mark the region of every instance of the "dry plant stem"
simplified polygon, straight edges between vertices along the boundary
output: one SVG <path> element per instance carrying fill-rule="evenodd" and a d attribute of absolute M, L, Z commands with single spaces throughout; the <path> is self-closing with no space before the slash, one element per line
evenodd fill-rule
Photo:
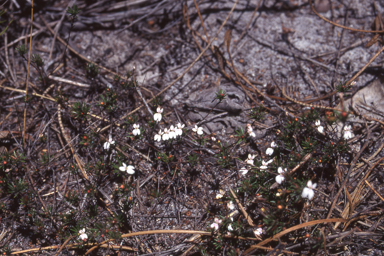
<path fill-rule="evenodd" d="M 63 249 L 74 236 L 70 235 L 67 240 L 63 243 L 59 249 L 55 254 L 55 256 L 58 256 L 59 254 Z"/>
<path fill-rule="evenodd" d="M 256 245 L 253 245 L 248 249 L 244 252 L 244 255 L 249 255 L 249 253 L 253 251 L 257 246 L 261 246 L 266 244 L 274 240 L 276 240 L 284 235 L 299 229 L 323 223 L 340 222 L 344 222 L 348 221 L 346 219 L 338 218 L 332 218 L 334 219 L 330 219 L 316 220 L 304 223 L 294 226 L 279 233 L 270 238 L 267 239 L 261 242 Z"/>
<path fill-rule="evenodd" d="M 235 43 L 234 41 L 234 47 L 233 45 L 234 49 L 241 40 L 245 34 L 248 30 L 251 23 L 259 8 L 262 1 L 263 0 L 259 0 L 259 1 L 256 8 L 255 9 L 250 19 L 242 33 L 236 41 Z"/>
<path fill-rule="evenodd" d="M 58 23 L 57 23 L 54 31 L 55 31 L 54 37 L 52 41 L 51 48 L 49 53 L 48 62 L 51 60 L 53 51 L 57 36 L 59 30 L 64 19 L 68 8 L 64 8 L 62 15 Z M 77 1 L 75 0 L 74 0 L 70 3 L 68 3 L 67 7 L 69 6 L 73 6 L 73 4 Z"/>
<path fill-rule="evenodd" d="M 29 48 L 28 65 L 27 72 L 26 87 L 25 94 L 26 92 L 25 99 L 24 113 L 23 132 L 22 134 L 23 138 L 23 147 L 25 147 L 25 137 L 26 119 L 27 105 L 28 87 L 30 69 L 31 53 L 32 44 L 33 22 L 33 6 L 34 0 L 32 0 L 31 3 L 31 20 L 30 25 L 31 23 L 30 40 Z"/>
<path fill-rule="evenodd" d="M 370 60 L 364 67 L 349 80 L 346 84 L 347 86 L 351 84 L 367 67 L 379 56 L 382 51 L 384 51 L 384 45 Z"/>
<path fill-rule="evenodd" d="M 384 198 L 375 190 L 367 180 L 365 180 L 365 182 L 376 195 L 384 202 Z"/>
<path fill-rule="evenodd" d="M 0 88 L 3 88 L 7 90 L 14 91 L 26 94 L 25 90 L 16 89 L 14 88 L 3 86 L 2 86 L 0 82 Z M 35 93 L 31 93 L 31 95 L 45 99 L 50 100 L 54 102 L 56 102 L 56 100 L 52 98 L 49 95 L 49 97 Z"/>
<path fill-rule="evenodd" d="M 30 249 L 19 251 L 12 252 L 11 255 L 16 255 L 29 253 L 33 253 L 40 252 L 43 250 L 55 250 L 61 247 L 58 245 L 56 246 L 52 246 L 42 247 Z M 127 246 L 106 245 L 101 245 L 100 247 L 105 248 L 111 248 L 115 250 L 119 250 L 120 249 L 128 251 L 136 251 L 135 249 Z M 71 244 L 66 246 L 66 249 L 69 250 L 74 250 L 79 248 L 78 242 L 74 244 Z M 93 244 L 86 244 L 83 246 L 93 246 Z"/>
<path fill-rule="evenodd" d="M 329 219 L 331 215 L 339 196 L 340 195 L 342 190 L 345 189 L 346 191 L 346 184 L 349 179 L 349 177 L 357 161 L 362 153 L 366 148 L 368 145 L 370 135 L 370 131 L 367 126 L 368 135 L 367 133 L 366 143 L 365 141 L 365 143 L 358 154 L 353 159 L 348 172 L 345 176 L 345 178 L 336 195 L 330 208 L 326 218 Z"/>
<path fill-rule="evenodd" d="M 0 48 L 0 51 L 4 49 L 5 47 L 9 47 L 24 39 L 28 38 L 31 35 L 24 35 L 26 36 L 22 36 L 15 40 L 9 43 L 5 46 L 4 44 L 4 46 Z M 41 30 L 33 32 L 32 36 L 34 36 L 38 34 L 39 33 L 43 32 L 43 30 Z"/>
<path fill-rule="evenodd" d="M 198 240 L 199 241 L 202 235 L 200 234 L 196 234 L 198 235 L 193 236 L 187 240 L 185 241 L 190 242 L 192 242 L 196 240 Z M 239 213 L 238 210 L 236 210 L 226 216 L 226 218 L 234 217 Z M 186 256 L 190 250 L 191 251 L 195 246 L 196 245 L 193 245 L 185 251 L 182 255 L 182 256 Z M 244 238 L 236 237 L 242 240 L 247 240 L 251 238 Z M 223 236 L 226 237 L 232 237 L 230 236 Z M 256 240 L 252 238 L 251 240 Z M 220 225 L 221 227 L 221 224 Z"/>
<path fill-rule="evenodd" d="M 320 15 L 315 9 L 312 3 L 312 0 L 309 0 L 309 3 L 312 10 L 318 17 L 331 24 L 337 27 L 338 27 L 352 31 L 358 32 L 371 33 L 384 33 L 384 30 L 376 31 L 368 30 L 354 29 L 356 28 L 347 27 L 331 21 Z"/>
<path fill-rule="evenodd" d="M 12 113 L 13 112 L 9 112 L 7 116 L 2 120 L 0 122 L 0 127 L 4 121 L 7 120 Z"/>
<path fill-rule="evenodd" d="M 201 13 L 198 7 L 198 5 L 196 1 L 197 0 L 194 0 L 194 2 L 199 18 L 205 34 L 207 40 L 209 41 L 209 37 L 206 29 L 204 23 L 203 19 L 201 15 Z"/>
<path fill-rule="evenodd" d="M 334 111 L 340 111 L 340 110 L 333 108 L 324 106 L 309 104 L 296 100 L 292 98 L 285 93 L 285 87 L 282 88 L 282 93 L 284 97 L 285 97 L 289 100 L 295 103 L 303 106 L 316 108 L 329 110 Z"/>
<path fill-rule="evenodd" d="M 244 208 L 241 204 L 237 196 L 232 189 L 233 188 L 229 188 L 231 193 L 239 207 L 244 216 L 248 223 L 251 227 L 255 227 L 256 226 L 253 222 L 253 221 Z"/>
<path fill-rule="evenodd" d="M 7 41 L 8 37 L 7 38 L 7 33 L 4 34 L 5 51 L 6 64 L 8 65 L 8 71 L 10 74 L 15 84 L 16 82 L 17 84 L 17 80 L 14 73 L 13 74 L 12 69 L 10 65 L 8 53 Z"/>
<path fill-rule="evenodd" d="M 143 102 L 146 107 L 152 118 L 153 120 L 154 118 L 154 117 L 153 113 L 149 107 L 147 103 L 143 97 L 139 88 L 136 83 L 135 81 L 134 84 L 136 90 Z"/>
<path fill-rule="evenodd" d="M 48 78 L 53 80 L 56 81 L 65 83 L 73 85 L 80 87 L 86 88 L 90 88 L 90 85 L 78 82 L 77 82 L 70 80 L 59 77 L 54 77 L 56 76 L 49 75 Z"/>

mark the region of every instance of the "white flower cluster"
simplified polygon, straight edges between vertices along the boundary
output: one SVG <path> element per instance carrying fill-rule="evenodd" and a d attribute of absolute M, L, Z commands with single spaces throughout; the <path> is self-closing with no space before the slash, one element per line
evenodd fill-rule
<path fill-rule="evenodd" d="M 265 171 L 268 167 L 268 165 L 274 160 L 272 159 L 268 160 L 270 161 L 266 161 L 262 160 L 262 165 L 260 166 L 260 170 Z"/>
<path fill-rule="evenodd" d="M 288 172 L 287 171 L 287 168 L 284 169 L 284 171 L 282 167 L 279 167 L 278 170 L 279 175 L 277 175 L 275 179 L 278 184 L 281 184 L 285 179 L 284 173 Z"/>
<path fill-rule="evenodd" d="M 178 123 L 176 127 L 175 128 L 172 124 L 171 127 L 169 129 L 165 128 L 164 131 L 160 130 L 159 133 L 155 135 L 154 140 L 160 142 L 161 140 L 166 141 L 170 139 L 174 139 L 178 136 L 181 136 L 182 134 L 182 130 L 185 126 L 184 124 Z"/>
<path fill-rule="evenodd" d="M 163 109 L 159 107 L 157 107 L 157 113 L 154 114 L 154 119 L 156 122 L 160 122 L 162 118 L 162 115 Z"/>
<path fill-rule="evenodd" d="M 119 170 L 125 172 L 127 172 L 129 174 L 133 174 L 135 173 L 134 166 L 130 165 L 127 166 L 124 162 L 123 165 L 124 166 L 119 167 Z"/>
<path fill-rule="evenodd" d="M 263 235 L 263 229 L 261 228 L 256 228 L 258 229 L 254 229 L 253 231 L 256 237 L 261 235 L 262 233 Z"/>
<path fill-rule="evenodd" d="M 136 136 L 140 135 L 141 131 L 140 130 L 140 125 L 138 124 L 133 124 L 133 128 L 134 128 L 132 132 L 133 135 Z"/>
<path fill-rule="evenodd" d="M 255 132 L 254 134 L 253 129 L 250 124 L 247 124 L 247 131 L 248 135 L 252 137 L 256 137 Z"/>
<path fill-rule="evenodd" d="M 223 221 L 217 218 L 215 218 L 214 221 L 215 222 L 211 224 L 210 227 L 215 229 L 216 230 L 220 229 L 219 228 L 219 224 Z"/>
<path fill-rule="evenodd" d="M 203 128 L 202 127 L 198 127 L 197 125 L 194 126 L 196 127 L 191 130 L 195 132 L 199 135 L 202 135 L 203 133 Z"/>
<path fill-rule="evenodd" d="M 317 185 L 315 182 L 314 185 L 310 179 L 307 183 L 307 186 L 303 189 L 302 193 L 302 197 L 304 198 L 308 198 L 308 200 L 311 200 L 314 196 L 314 190 L 317 186 Z"/>
<path fill-rule="evenodd" d="M 354 134 L 353 134 L 351 125 L 346 125 L 344 128 L 344 134 L 343 136 L 345 140 L 346 140 L 350 139 L 354 137 Z"/>
<path fill-rule="evenodd" d="M 85 228 L 84 228 L 80 230 L 79 231 L 79 239 L 85 241 L 88 239 L 88 236 L 85 232 Z"/>
<path fill-rule="evenodd" d="M 245 161 L 246 163 L 253 166 L 254 164 L 254 159 L 256 156 L 257 155 L 253 155 L 249 154 L 247 159 Z"/>
<path fill-rule="evenodd" d="M 109 140 L 105 142 L 103 146 L 104 148 L 104 150 L 109 150 L 109 149 L 111 145 L 115 144 L 115 141 L 113 141 L 111 136 L 109 136 Z"/>
<path fill-rule="evenodd" d="M 266 150 L 266 154 L 270 156 L 274 153 L 274 149 L 272 148 L 275 148 L 277 146 L 275 142 L 274 141 L 271 143 L 271 147 Z"/>
<path fill-rule="evenodd" d="M 320 120 L 316 120 L 315 124 L 317 127 L 317 129 L 319 133 L 323 133 L 324 132 L 324 128 L 325 127 L 321 126 L 321 124 Z"/>

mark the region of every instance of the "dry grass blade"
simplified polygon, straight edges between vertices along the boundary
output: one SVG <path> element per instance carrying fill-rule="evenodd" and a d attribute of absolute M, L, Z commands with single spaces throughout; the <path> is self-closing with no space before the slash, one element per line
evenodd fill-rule
<path fill-rule="evenodd" d="M 332 20 L 329 20 L 324 17 L 317 12 L 313 5 L 312 0 L 309 0 L 309 3 L 313 12 L 320 18 L 329 23 L 335 26 L 352 31 L 358 32 L 369 33 L 384 33 L 384 30 L 376 31 L 372 30 L 368 30 L 356 29 L 351 27 L 347 27 L 331 21 Z"/>
<path fill-rule="evenodd" d="M 257 244 L 252 246 L 244 252 L 244 255 L 247 255 L 256 248 L 258 248 L 255 246 L 261 246 L 266 244 L 283 236 L 284 235 L 292 232 L 299 229 L 315 225 L 324 223 L 339 222 L 346 222 L 347 220 L 340 218 L 335 218 L 333 219 L 315 220 L 297 225 L 283 231 L 277 234 L 272 237 L 265 240 Z"/>

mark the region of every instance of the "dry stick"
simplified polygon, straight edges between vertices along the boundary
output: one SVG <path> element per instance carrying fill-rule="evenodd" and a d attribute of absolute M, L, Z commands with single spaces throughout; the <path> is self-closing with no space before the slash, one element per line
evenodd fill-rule
<path fill-rule="evenodd" d="M 384 33 L 384 30 L 376 31 L 370 30 L 354 29 L 356 28 L 347 27 L 331 21 L 320 15 L 315 9 L 312 3 L 312 0 L 309 0 L 309 3 L 312 10 L 318 17 L 331 24 L 338 27 L 349 30 L 357 32 L 372 33 Z"/>
<path fill-rule="evenodd" d="M 244 208 L 241 204 L 237 196 L 233 191 L 232 188 L 229 188 L 231 193 L 239 207 L 241 211 L 246 219 L 248 223 L 251 227 L 255 227 L 256 226 L 253 222 L 253 221 Z"/>
<path fill-rule="evenodd" d="M 136 90 L 143 102 L 147 109 L 149 113 L 152 117 L 153 119 L 154 117 L 153 112 L 152 112 L 147 103 L 142 95 L 140 90 L 137 85 L 135 79 L 134 81 L 134 85 Z"/>
<path fill-rule="evenodd" d="M 59 77 L 54 77 L 56 76 L 49 75 L 48 78 L 53 80 L 56 81 L 65 83 L 73 85 L 80 87 L 86 88 L 90 88 L 90 85 L 89 84 L 85 84 L 83 83 L 77 82 L 63 78 Z"/>
<path fill-rule="evenodd" d="M 196 0 L 194 0 L 194 2 L 198 15 L 204 31 L 205 35 L 207 40 L 209 41 L 209 37 L 206 30 L 203 20 L 202 16 L 197 3 Z"/>
<path fill-rule="evenodd" d="M 68 239 L 63 243 L 59 249 L 55 254 L 55 256 L 57 256 L 62 250 L 65 246 L 67 243 L 68 245 L 68 242 L 75 236 L 70 235 Z"/>
<path fill-rule="evenodd" d="M 365 180 L 365 182 L 373 191 L 384 203 L 384 198 L 375 190 L 367 180 Z"/>
<path fill-rule="evenodd" d="M 17 39 L 15 39 L 15 40 L 0 48 L 0 51 L 4 49 L 5 47 L 9 47 L 24 39 L 29 37 L 31 35 L 24 35 L 26 36 L 22 36 Z M 43 32 L 43 30 L 37 30 L 39 31 L 35 31 L 32 35 L 33 36 L 37 35 L 39 33 Z"/>
<path fill-rule="evenodd" d="M 197 241 L 195 242 L 196 244 L 198 240 L 199 242 L 202 235 L 200 234 L 193 236 L 184 242 L 190 242 Z M 239 213 L 238 210 L 236 210 L 226 216 L 226 218 L 229 218 L 234 217 Z M 181 256 L 186 256 L 188 253 L 189 252 L 196 246 L 194 245 L 193 245 L 187 249 Z M 254 240 L 256 239 L 251 239 Z M 239 239 L 241 239 L 240 237 Z"/>
<path fill-rule="evenodd" d="M 27 103 L 28 90 L 29 80 L 29 75 L 30 65 L 31 55 L 32 41 L 33 23 L 33 6 L 34 0 L 32 0 L 31 3 L 31 25 L 30 40 L 29 51 L 28 62 L 27 75 L 26 84 L 26 88 L 25 93 L 26 93 L 25 97 L 26 103 L 25 101 L 24 111 L 24 115 L 23 132 L 22 134 L 23 138 L 23 148 L 25 145 L 25 135 L 26 121 Z"/>
<path fill-rule="evenodd" d="M 11 255 L 15 255 L 24 254 L 28 253 L 39 252 L 42 250 L 54 250 L 60 248 L 61 247 L 58 245 L 53 246 L 42 247 L 18 251 L 12 252 Z M 132 251 L 136 251 L 136 250 L 130 247 L 126 246 L 105 245 L 101 245 L 100 247 L 105 248 L 111 248 L 115 250 L 124 249 L 122 250 Z M 67 249 L 72 249 L 72 250 L 80 248 L 80 247 L 77 242 L 76 244 L 71 244 L 66 246 Z M 95 244 L 86 244 L 82 246 L 92 246 Z"/>
<path fill-rule="evenodd" d="M 315 225 L 323 223 L 336 222 L 344 222 L 348 221 L 346 219 L 338 218 L 332 218 L 334 219 L 330 219 L 316 220 L 304 223 L 294 226 L 279 233 L 270 238 L 267 239 L 261 242 L 256 245 L 253 245 L 243 253 L 246 255 L 255 249 L 257 249 L 257 246 L 261 246 L 266 244 L 283 236 L 284 235 L 299 229 Z"/>
<path fill-rule="evenodd" d="M 362 153 L 368 145 L 369 141 L 370 132 L 367 126 L 368 134 L 368 135 L 365 143 L 358 154 L 353 159 L 348 172 L 346 176 L 335 197 L 326 218 L 329 219 L 335 206 L 337 200 L 342 190 L 345 189 L 345 186 L 347 182 L 349 179 L 350 174 L 352 171 L 357 161 Z"/>
<path fill-rule="evenodd" d="M 51 47 L 48 59 L 47 63 L 48 62 L 51 60 L 54 47 L 58 32 L 65 17 L 67 10 L 66 8 L 65 8 L 59 21 L 56 25 L 55 30 L 54 37 L 52 41 Z M 67 7 L 71 5 L 71 6 L 77 1 L 75 0 L 74 0 L 70 3 L 68 3 Z"/>
<path fill-rule="evenodd" d="M 305 70 L 305 68 L 304 70 L 300 64 L 301 69 L 305 74 L 308 78 L 310 82 L 316 91 L 318 97 L 320 97 L 319 91 L 318 91 L 317 87 L 314 82 L 310 76 Z"/>
<path fill-rule="evenodd" d="M 8 70 L 15 84 L 16 83 L 18 86 L 17 82 L 17 79 L 15 75 L 12 70 L 11 66 L 10 65 L 8 51 L 7 42 L 8 36 L 7 38 L 7 33 L 5 33 L 4 37 L 5 49 L 5 53 L 6 63 L 8 66 Z"/>
<path fill-rule="evenodd" d="M 7 120 L 12 113 L 12 111 L 9 113 L 8 114 L 4 119 L 0 121 L 0 127 L 4 121 Z"/>
<path fill-rule="evenodd" d="M 16 89 L 11 87 L 2 86 L 0 82 L 0 88 L 3 88 L 7 90 L 14 91 L 26 94 L 26 92 L 25 91 L 20 89 Z M 42 98 L 53 101 L 55 102 L 56 100 L 50 97 L 45 96 L 40 94 L 35 93 L 31 93 L 31 95 Z"/>
<path fill-rule="evenodd" d="M 234 49 L 241 40 L 245 34 L 248 30 L 251 23 L 259 8 L 262 1 L 263 0 L 259 0 L 258 4 L 253 13 L 250 19 L 242 33 L 234 43 Z M 235 53 L 236 55 L 236 52 Z"/>
<path fill-rule="evenodd" d="M 369 65 L 377 58 L 384 49 L 384 45 L 370 60 L 361 70 L 346 83 L 347 86 L 355 80 Z"/>

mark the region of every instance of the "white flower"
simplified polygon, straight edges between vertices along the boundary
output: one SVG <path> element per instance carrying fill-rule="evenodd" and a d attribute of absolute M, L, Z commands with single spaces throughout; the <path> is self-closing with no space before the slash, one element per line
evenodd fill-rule
<path fill-rule="evenodd" d="M 319 133 L 323 133 L 324 129 L 324 127 L 322 126 L 318 126 L 317 129 Z"/>
<path fill-rule="evenodd" d="M 249 133 L 253 131 L 253 129 L 251 125 L 252 124 L 247 124 L 247 132 Z"/>
<path fill-rule="evenodd" d="M 215 218 L 214 220 L 214 224 L 213 222 L 210 227 L 215 229 L 216 230 L 220 229 L 219 228 L 219 224 L 223 221 L 218 219 L 219 218 Z"/>
<path fill-rule="evenodd" d="M 80 233 L 79 238 L 79 239 L 84 241 L 88 239 L 88 235 L 86 234 L 85 233 L 85 228 L 84 228 L 80 230 L 79 231 L 79 235 Z"/>
<path fill-rule="evenodd" d="M 320 120 L 316 120 L 315 124 L 316 126 L 320 126 L 321 123 Z"/>
<path fill-rule="evenodd" d="M 197 127 L 199 126 L 195 125 L 195 128 L 191 129 L 199 135 L 202 135 L 203 133 L 203 128 L 201 127 Z"/>
<path fill-rule="evenodd" d="M 258 228 L 253 231 L 255 235 L 255 236 L 259 236 L 263 233 L 263 229 L 262 228 Z"/>
<path fill-rule="evenodd" d="M 105 142 L 103 146 L 105 150 L 109 150 L 110 146 L 111 145 L 115 144 L 115 141 L 112 140 L 111 136 L 109 136 L 109 140 Z"/>
<path fill-rule="evenodd" d="M 262 165 L 260 167 L 261 170 L 266 170 L 268 167 L 269 163 L 270 163 L 274 160 L 272 159 L 266 162 L 263 160 L 262 161 Z"/>
<path fill-rule="evenodd" d="M 162 138 L 163 132 L 160 130 L 158 134 L 155 135 L 154 140 L 160 142 Z"/>
<path fill-rule="evenodd" d="M 133 124 L 134 130 L 133 129 L 132 134 L 136 136 L 139 135 L 140 135 L 140 128 L 139 130 L 140 125 L 138 124 Z"/>
<path fill-rule="evenodd" d="M 119 167 L 120 172 L 121 171 L 125 171 L 129 174 L 133 174 L 135 173 L 134 168 L 135 170 L 134 166 L 130 165 L 127 166 L 124 162 L 123 165 L 124 166 Z"/>
<path fill-rule="evenodd" d="M 182 129 L 186 126 L 184 124 L 178 123 L 176 129 L 175 127 L 175 132 L 176 136 L 181 136 L 183 131 Z"/>
<path fill-rule="evenodd" d="M 351 125 L 348 125 L 344 127 L 344 134 L 343 136 L 345 140 L 347 140 L 354 137 L 354 134 L 352 133 L 352 129 Z"/>
<path fill-rule="evenodd" d="M 269 148 L 266 150 L 266 154 L 271 156 L 273 154 L 274 150 L 273 148 Z"/>
<path fill-rule="evenodd" d="M 248 169 L 244 167 L 243 167 L 238 171 L 242 174 L 241 175 L 245 176 L 248 172 Z"/>
<path fill-rule="evenodd" d="M 271 146 L 273 148 L 274 148 L 278 145 L 273 141 L 272 141 Z"/>
<path fill-rule="evenodd" d="M 310 179 L 307 183 L 307 187 L 304 188 L 302 193 L 302 197 L 304 198 L 308 198 L 310 200 L 313 198 L 314 194 L 313 188 L 314 190 L 317 186 L 317 185 L 315 182 L 314 185 Z"/>
<path fill-rule="evenodd" d="M 279 167 L 278 170 L 279 175 L 277 175 L 275 179 L 278 184 L 280 184 L 285 180 L 285 176 L 283 174 L 287 171 L 286 167 L 283 171 L 282 167 Z"/>
<path fill-rule="evenodd" d="M 215 137 L 211 137 L 212 142 L 213 141 L 216 141 L 216 138 Z"/>
<path fill-rule="evenodd" d="M 254 134 L 253 129 L 250 124 L 247 124 L 247 134 L 248 132 L 249 136 L 254 137 L 256 137 L 255 132 Z"/>
<path fill-rule="evenodd" d="M 249 154 L 247 160 L 246 158 L 245 162 L 250 165 L 254 165 L 254 160 L 253 160 L 256 156 L 257 155 L 253 155 Z"/>
<path fill-rule="evenodd" d="M 230 200 L 227 204 L 227 207 L 231 210 L 235 209 L 235 204 L 231 201 Z"/>
<path fill-rule="evenodd" d="M 219 199 L 223 197 L 225 193 L 225 191 L 221 189 L 220 188 L 219 193 L 216 194 L 216 199 Z"/>
<path fill-rule="evenodd" d="M 230 231 L 234 231 L 233 230 L 232 224 L 229 224 L 227 228 L 229 232 Z"/>
<path fill-rule="evenodd" d="M 156 122 L 160 122 L 162 118 L 162 115 L 163 109 L 159 107 L 157 109 L 157 113 L 154 114 L 154 119 Z"/>
<path fill-rule="evenodd" d="M 164 132 L 162 135 L 162 139 L 165 141 L 167 141 L 169 138 L 169 132 L 167 128 L 166 129 L 165 127 Z"/>
<path fill-rule="evenodd" d="M 176 138 L 176 135 L 175 128 L 172 124 L 169 130 L 169 138 L 172 139 Z"/>

